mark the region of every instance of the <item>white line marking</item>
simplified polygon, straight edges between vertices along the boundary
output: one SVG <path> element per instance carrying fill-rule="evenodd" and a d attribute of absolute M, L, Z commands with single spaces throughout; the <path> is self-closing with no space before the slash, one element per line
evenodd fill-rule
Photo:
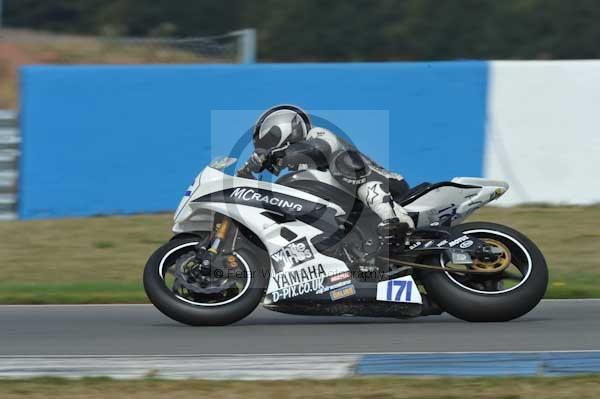
<path fill-rule="evenodd" d="M 181 358 L 210 358 L 221 357 L 225 358 L 248 357 L 288 357 L 343 356 L 382 355 L 399 355 L 440 354 L 458 355 L 459 354 L 514 354 L 549 353 L 600 353 L 600 349 L 596 350 L 579 350 L 543 350 L 521 351 L 451 351 L 437 352 L 433 351 L 413 352 L 335 352 L 328 353 L 326 352 L 312 353 L 251 353 L 229 354 L 193 354 L 171 355 L 0 355 L 0 359 L 23 358 L 39 358 L 50 359 L 54 358 L 58 359 L 79 358 L 83 359 L 90 358 L 123 359 L 128 358 L 136 359 L 151 358 L 155 359 L 162 358 L 174 359 Z"/>

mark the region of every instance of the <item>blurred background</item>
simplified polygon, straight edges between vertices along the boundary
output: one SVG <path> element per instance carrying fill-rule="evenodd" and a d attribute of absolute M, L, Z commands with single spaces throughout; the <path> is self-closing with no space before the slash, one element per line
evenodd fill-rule
<path fill-rule="evenodd" d="M 17 66 L 24 64 L 100 64 L 234 62 L 236 58 L 235 37 L 230 32 L 251 28 L 256 30 L 257 58 L 258 62 L 309 62 L 398 61 L 481 59 L 594 59 L 600 56 L 600 27 L 596 22 L 600 17 L 600 5 L 594 0 L 567 2 L 559 0 L 449 0 L 441 2 L 433 0 L 356 0 L 350 1 L 288 0 L 284 2 L 273 0 L 168 0 L 145 1 L 139 0 L 51 0 L 3 0 L 2 29 L 0 107 L 16 107 L 17 97 L 14 82 Z M 197 38 L 184 46 L 160 45 L 162 39 Z M 133 45 L 129 39 L 143 39 Z M 143 46 L 147 42 L 157 46 Z"/>
<path fill-rule="evenodd" d="M 155 0 L 0 0 L 0 220 L 1 250 L 6 280 L 0 284 L 0 302 L 144 302 L 140 281 L 141 265 L 152 250 L 170 237 L 170 215 L 187 185 L 218 149 L 238 147 L 262 110 L 279 103 L 294 103 L 339 128 L 372 157 L 405 176 L 411 185 L 462 176 L 481 176 L 509 181 L 512 189 L 497 203 L 506 207 L 483 210 L 476 218 L 509 224 L 531 236 L 548 255 L 552 276 L 549 297 L 599 296 L 600 269 L 595 254 L 600 243 L 597 224 L 600 219 L 600 138 L 598 134 L 600 87 L 600 3 L 593 0 L 446 0 L 319 1 L 315 0 Z M 20 277 L 23 268 L 34 265 L 43 255 L 49 273 L 30 275 L 25 284 Z"/>

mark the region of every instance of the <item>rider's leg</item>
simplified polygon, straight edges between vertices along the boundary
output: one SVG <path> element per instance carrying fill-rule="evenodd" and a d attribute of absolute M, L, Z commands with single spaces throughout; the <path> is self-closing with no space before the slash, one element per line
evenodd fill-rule
<path fill-rule="evenodd" d="M 393 239 L 397 241 L 405 238 L 406 233 L 414 229 L 414 222 L 403 207 L 393 201 L 387 182 L 375 179 L 370 177 L 368 181 L 358 187 L 358 196 L 361 201 L 380 217 L 381 221 L 378 227 L 378 231 L 381 237 L 388 241 Z"/>
<path fill-rule="evenodd" d="M 380 236 L 390 241 L 402 242 L 407 232 L 414 228 L 414 223 L 405 210 L 398 204 L 394 202 L 389 187 L 389 178 L 375 168 L 368 165 L 361 154 L 353 150 L 339 151 L 333 155 L 330 167 L 331 172 L 342 184 L 356 189 L 358 198 L 376 214 L 380 217 L 381 222 L 378 227 Z"/>

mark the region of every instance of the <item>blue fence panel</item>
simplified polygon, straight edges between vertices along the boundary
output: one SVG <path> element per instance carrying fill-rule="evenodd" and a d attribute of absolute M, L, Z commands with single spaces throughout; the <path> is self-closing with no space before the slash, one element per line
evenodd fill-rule
<path fill-rule="evenodd" d="M 218 148 L 229 148 L 239 141 L 261 110 L 280 103 L 294 103 L 308 110 L 326 110 L 332 124 L 340 127 L 374 159 L 389 159 L 388 166 L 406 176 L 410 183 L 447 179 L 457 175 L 481 175 L 482 169 L 487 82 L 487 62 L 440 62 L 433 63 L 278 64 L 183 66 L 35 66 L 22 68 L 22 90 L 21 121 L 23 134 L 19 214 L 24 219 L 54 217 L 149 212 L 172 210 L 192 178 L 211 158 L 211 138 L 218 138 Z M 217 110 L 256 110 L 240 112 L 240 117 L 211 124 L 211 113 Z M 333 112 L 337 110 L 355 110 L 388 111 L 389 119 L 370 120 L 372 113 Z"/>

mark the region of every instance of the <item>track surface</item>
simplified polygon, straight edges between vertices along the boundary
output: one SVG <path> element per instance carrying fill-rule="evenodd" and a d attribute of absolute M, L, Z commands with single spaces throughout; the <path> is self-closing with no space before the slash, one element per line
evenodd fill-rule
<path fill-rule="evenodd" d="M 527 316 L 513 322 L 477 324 L 463 322 L 446 315 L 404 320 L 368 318 L 310 317 L 279 314 L 259 308 L 246 319 L 228 327 L 188 327 L 171 321 L 149 305 L 35 306 L 0 306 L 0 356 L 37 355 L 180 355 L 237 354 L 419 352 L 593 350 L 600 350 L 600 300 L 579 300 L 559 301 L 549 300 L 543 302 Z"/>

